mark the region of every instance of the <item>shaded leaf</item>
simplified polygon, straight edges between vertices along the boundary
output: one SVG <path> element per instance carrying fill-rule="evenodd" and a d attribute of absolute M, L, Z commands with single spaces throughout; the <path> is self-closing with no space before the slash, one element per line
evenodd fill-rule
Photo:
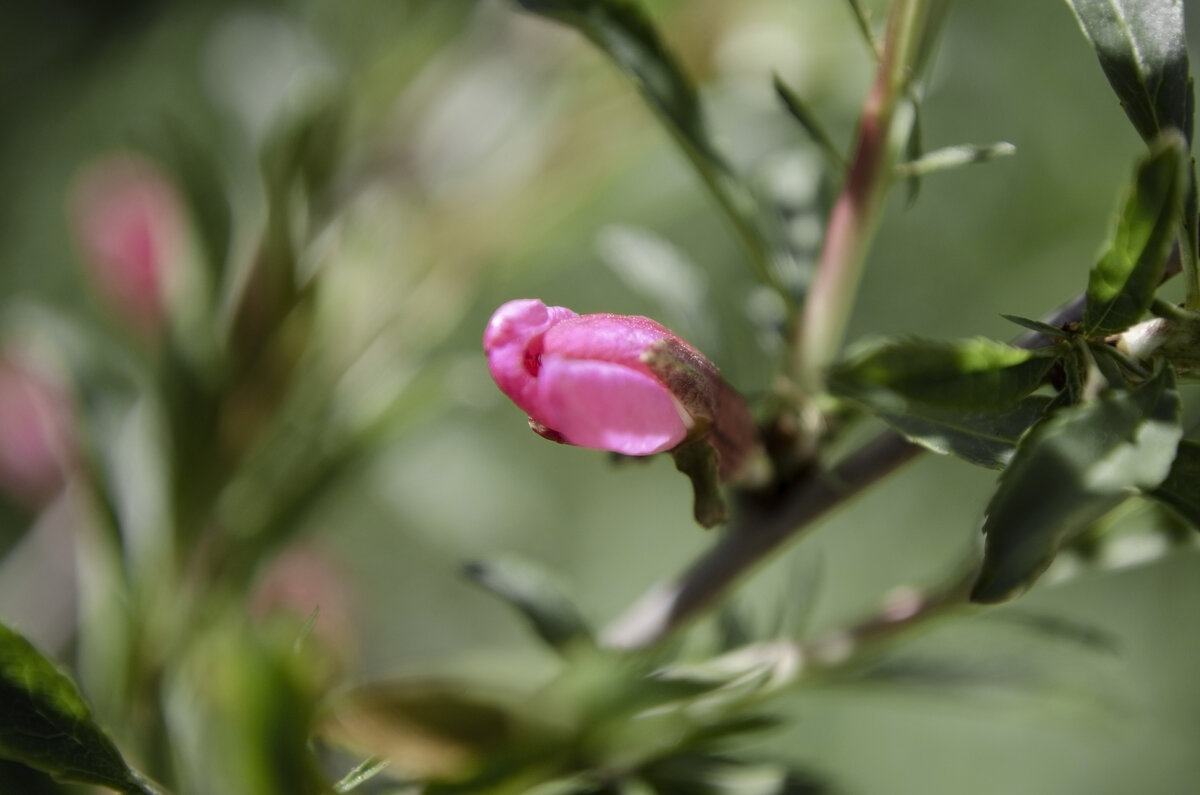
<path fill-rule="evenodd" d="M 335 701 L 320 729 L 322 736 L 340 745 L 370 754 L 377 759 L 391 763 L 386 773 L 433 781 L 464 781 L 477 774 L 495 757 L 514 753 L 518 747 L 532 742 L 531 726 L 502 700 L 452 682 L 436 680 L 407 680 L 381 683 L 355 688 Z"/>
<path fill-rule="evenodd" d="M 129 795 L 153 795 L 157 792 L 128 766 L 112 741 L 94 721 L 74 682 L 39 652 L 23 636 L 0 624 L 0 755 L 48 773 L 61 780 L 98 785 Z"/>
<path fill-rule="evenodd" d="M 645 769 L 641 775 L 652 785 L 655 792 L 676 795 L 803 795 L 819 795 L 830 791 L 827 784 L 804 771 L 793 769 L 781 764 L 745 761 L 726 755 L 689 753 L 672 756 L 656 762 Z"/>
<path fill-rule="evenodd" d="M 1043 613 L 1022 612 L 1011 610 L 991 611 L 986 614 L 989 620 L 1007 623 L 1053 640 L 1066 642 L 1097 652 L 1115 655 L 1120 652 L 1120 645 L 1116 636 L 1101 627 L 1063 615 Z"/>
<path fill-rule="evenodd" d="M 1051 339 L 1067 340 L 1071 339 L 1071 335 L 1062 329 L 1039 320 L 1011 314 L 1000 314 L 1003 318 L 1038 334 Z M 1020 347 L 1028 347 L 1023 345 Z"/>
<path fill-rule="evenodd" d="M 819 120 L 798 95 L 776 74 L 773 78 L 773 86 L 776 94 L 789 114 L 797 121 L 834 167 L 844 172 L 847 166 L 845 158 Z"/>
<path fill-rule="evenodd" d="M 577 642 L 592 642 L 592 631 L 573 602 L 549 575 L 530 564 L 512 559 L 497 559 L 484 562 L 471 562 L 464 567 L 464 572 L 470 579 L 507 602 L 525 617 L 537 635 L 553 648 L 561 650 Z"/>
<path fill-rule="evenodd" d="M 664 43 L 641 5 L 631 0 L 515 0 L 524 9 L 575 28 L 610 58 L 634 83 L 646 101 L 679 144 L 731 222 L 761 279 L 787 295 L 792 293 L 783 288 L 775 259 L 788 258 L 781 231 L 775 225 L 774 214 L 761 207 L 759 198 L 738 178 L 711 140 L 696 90 Z"/>
<path fill-rule="evenodd" d="M 708 439 L 702 438 L 680 445 L 670 451 L 677 470 L 688 477 L 693 487 L 693 515 L 696 522 L 706 529 L 724 523 L 728 518 L 728 509 L 721 491 L 719 473 L 720 458 L 715 447 Z"/>
<path fill-rule="evenodd" d="M 871 49 L 877 61 L 880 56 L 879 47 L 874 34 L 871 29 L 870 20 L 866 11 L 862 6 L 860 0 L 846 0 L 850 6 L 859 30 L 864 40 Z"/>
<path fill-rule="evenodd" d="M 1200 530 L 1200 443 L 1185 440 L 1180 442 L 1173 462 L 1167 476 L 1158 487 L 1149 492 L 1150 496 L 1171 508 L 1191 525 L 1195 529 Z"/>
<path fill-rule="evenodd" d="M 904 162 L 909 163 L 920 161 L 924 153 L 920 106 L 914 97 L 910 103 L 912 119 L 904 149 Z M 921 173 L 917 171 L 910 171 L 904 174 L 902 170 L 895 176 L 904 176 L 907 190 L 906 201 L 908 206 L 914 205 L 920 190 Z"/>
<path fill-rule="evenodd" d="M 233 216 L 227 189 L 222 180 L 222 171 L 213 151 L 207 149 L 194 132 L 168 119 L 157 136 L 147 136 L 144 146 L 161 160 L 176 178 L 175 183 L 184 194 L 195 223 L 205 262 L 211 277 L 210 284 L 218 289 L 224 283 L 232 238 Z"/>
<path fill-rule="evenodd" d="M 985 549 L 981 570 L 970 597 L 976 602 L 995 602 L 1012 598 L 1028 588 L 1050 564 L 1061 545 L 1138 489 L 1155 489 L 1167 476 L 1182 432 L 1179 421 L 1181 404 L 1170 369 L 1164 368 L 1134 391 L 1109 391 L 1090 402 L 1063 408 L 1031 431 L 1020 443 L 988 506 L 983 527 Z"/>
<path fill-rule="evenodd" d="M 957 410 L 967 412 L 1000 411 L 1014 406 L 1037 387 L 1054 362 L 1057 355 L 1046 351 L 1029 351 L 984 338 L 977 338 L 952 342 L 939 342 L 908 338 L 887 338 L 859 346 L 845 360 L 833 366 L 829 380 L 830 390 L 836 395 L 854 400 L 879 414 L 904 415 L 928 408 Z"/>
<path fill-rule="evenodd" d="M 698 148 L 707 150 L 711 145 L 702 131 L 701 112 L 695 90 L 661 40 L 650 19 L 639 5 L 629 0 L 517 0 L 518 4 L 530 12 L 549 17 L 579 30 L 615 61 L 617 65 L 633 79 L 648 101 Z"/>
<path fill-rule="evenodd" d="M 976 465 L 998 469 L 1007 465 L 1022 435 L 1047 414 L 1053 399 L 1045 396 L 1029 396 L 1010 409 L 995 413 L 966 413 L 947 411 L 920 411 L 903 414 L 881 413 L 878 416 L 909 439 L 937 453 L 954 455 Z"/>
<path fill-rule="evenodd" d="M 1090 275 L 1084 315 L 1084 332 L 1090 336 L 1118 333 L 1137 323 L 1149 308 L 1175 239 L 1187 180 L 1185 169 L 1187 157 L 1183 139 L 1178 133 L 1170 132 L 1157 139 L 1148 155 L 1139 163 L 1133 183 L 1126 193 L 1107 247 Z"/>
<path fill-rule="evenodd" d="M 0 759 L 0 792 L 9 793 L 19 793 L 19 795 L 63 795 L 63 789 L 51 777 L 44 773 L 16 762 Z"/>
<path fill-rule="evenodd" d="M 1183 12 L 1183 0 L 1067 0 L 1096 52 L 1103 70 L 1129 118 L 1143 139 L 1149 142 L 1165 129 L 1172 128 L 1188 133 L 1192 129 L 1188 65 Z"/>

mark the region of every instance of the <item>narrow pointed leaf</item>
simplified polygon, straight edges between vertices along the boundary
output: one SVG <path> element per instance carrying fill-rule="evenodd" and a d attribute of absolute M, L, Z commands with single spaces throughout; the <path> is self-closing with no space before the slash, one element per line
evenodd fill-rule
<path fill-rule="evenodd" d="M 760 199 L 734 172 L 712 141 L 696 90 L 661 38 L 641 4 L 631 0 L 515 0 L 522 8 L 576 29 L 609 57 L 634 84 L 685 153 L 729 219 L 762 281 L 781 288 L 773 260 L 789 256 L 784 246 L 782 231 L 776 226 L 773 214 L 760 205 Z"/>
<path fill-rule="evenodd" d="M 1061 328 L 1041 321 L 1017 315 L 1009 314 L 1000 314 L 1003 318 L 1036 333 L 1051 339 L 1067 340 L 1071 339 L 1071 334 Z"/>
<path fill-rule="evenodd" d="M 941 148 L 918 156 L 897 166 L 895 175 L 899 178 L 908 178 L 924 176 L 936 172 L 958 168 L 968 165 L 987 162 L 1002 157 L 1015 154 L 1016 148 L 1011 144 L 1004 141 L 985 145 L 965 144 Z"/>
<path fill-rule="evenodd" d="M 97 785 L 130 795 L 155 795 L 156 791 L 128 766 L 112 741 L 94 721 L 74 682 L 38 651 L 22 635 L 0 624 L 0 757 L 11 759 L 50 774 L 60 780 Z"/>
<path fill-rule="evenodd" d="M 1102 69 L 1131 121 L 1144 140 L 1150 141 L 1165 129 L 1174 128 L 1185 133 L 1191 131 L 1189 74 L 1183 13 L 1184 0 L 1067 0 L 1098 56 Z"/>
<path fill-rule="evenodd" d="M 1169 132 L 1157 140 L 1146 157 L 1139 163 L 1134 180 L 1123 200 L 1109 244 L 1090 274 L 1084 317 L 1084 331 L 1089 337 L 1121 332 L 1138 322 L 1149 308 L 1177 233 L 1187 179 L 1186 168 L 1187 157 L 1184 141 L 1177 132 Z"/>
<path fill-rule="evenodd" d="M 879 417 L 911 440 L 934 452 L 953 455 L 976 465 L 1000 470 L 1009 463 L 1020 439 L 1027 430 L 1043 418 L 1052 402 L 1051 398 L 1044 396 L 1029 396 L 1011 408 L 997 413 L 965 413 L 949 411 L 918 411 L 905 414 L 880 413 Z"/>
<path fill-rule="evenodd" d="M 1152 497 L 1170 507 L 1195 529 L 1200 530 L 1200 443 L 1184 440 L 1179 444 L 1175 459 L 1165 480 L 1155 489 L 1149 493 Z"/>
<path fill-rule="evenodd" d="M 924 153 L 922 136 L 921 113 L 920 104 L 913 98 L 911 102 L 912 116 L 912 121 L 904 151 L 904 162 L 911 163 L 920 161 Z M 920 192 L 921 172 L 913 170 L 903 175 L 906 185 L 906 202 L 909 207 L 914 204 Z"/>
<path fill-rule="evenodd" d="M 864 40 L 871 49 L 876 59 L 880 56 L 878 43 L 871 29 L 870 20 L 865 10 L 862 6 L 859 0 L 846 0 L 850 6 L 860 32 Z"/>
<path fill-rule="evenodd" d="M 879 414 L 904 415 L 930 409 L 950 409 L 970 413 L 1001 411 L 1011 408 L 1038 387 L 1057 356 L 1050 351 L 1030 351 L 983 338 L 946 342 L 929 341 L 912 338 L 888 338 L 861 345 L 844 360 L 833 367 L 829 380 L 830 389 L 836 395 L 854 400 Z"/>
<path fill-rule="evenodd" d="M 974 602 L 996 602 L 1012 598 L 1027 589 L 1049 565 L 1062 545 L 1134 492 L 1158 487 L 1168 475 L 1182 433 L 1179 421 L 1180 402 L 1171 371 L 1165 367 L 1134 391 L 1109 391 L 1090 402 L 1064 408 L 1029 432 L 1021 442 L 988 507 L 983 527 L 985 550 L 981 570 L 971 595 Z"/>
<path fill-rule="evenodd" d="M 804 102 L 778 75 L 773 75 L 773 84 L 776 94 L 789 114 L 796 120 L 819 148 L 833 166 L 844 172 L 847 166 L 845 159 L 820 121 Z"/>
<path fill-rule="evenodd" d="M 494 559 L 486 561 L 470 563 L 463 570 L 470 579 L 507 602 L 523 615 L 539 637 L 553 648 L 561 650 L 577 642 L 591 642 L 592 632 L 575 605 L 558 584 L 546 573 L 527 563 L 513 559 Z"/>

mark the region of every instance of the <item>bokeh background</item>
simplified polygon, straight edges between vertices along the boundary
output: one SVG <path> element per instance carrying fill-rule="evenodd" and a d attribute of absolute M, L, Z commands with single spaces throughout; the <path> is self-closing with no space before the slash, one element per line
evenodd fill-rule
<path fill-rule="evenodd" d="M 516 554 L 555 572 L 598 625 L 612 619 L 652 582 L 674 574 L 713 539 L 690 522 L 688 487 L 667 460 L 615 467 L 602 455 L 541 441 L 490 383 L 478 339 L 494 306 L 513 297 L 537 297 L 575 309 L 651 315 L 697 343 L 752 400 L 767 393 L 779 348 L 768 327 L 775 307 L 757 284 L 719 210 L 628 83 L 581 38 L 496 0 L 307 0 L 303 2 L 101 3 L 62 0 L 0 9 L 0 294 L 9 320 L 48 311 L 120 341 L 122 323 L 89 282 L 71 227 L 69 198 L 86 166 L 115 151 L 157 152 L 181 139 L 212 158 L 208 175 L 230 199 L 229 261 L 249 260 L 266 213 L 259 162 L 276 135 L 298 119 L 325 118 L 330 191 L 300 237 L 299 269 L 323 280 L 313 323 L 322 358 L 342 368 L 342 409 L 353 414 L 391 405 L 370 454 L 331 481 L 297 519 L 296 537 L 320 553 L 319 573 L 345 594 L 343 638 L 355 679 L 450 668 L 484 676 L 534 677 L 551 664 L 510 611 L 459 575 L 464 560 Z M 1200 553 L 1183 549 L 1158 559 L 1136 531 L 1164 518 L 1138 504 L 1118 516 L 1123 541 L 1010 606 L 953 616 L 904 642 L 862 683 L 799 690 L 778 704 L 789 724 L 758 748 L 797 762 L 855 793 L 1186 793 L 1200 776 Z M 1038 317 L 1080 290 L 1141 143 L 1122 113 L 1065 2 L 962 0 L 952 11 L 922 107 L 925 147 L 1009 140 L 1016 156 L 927 178 L 914 204 L 895 196 L 871 256 L 850 335 L 1012 336 L 1002 312 Z M 647 7 L 703 94 L 719 143 L 737 167 L 782 201 L 808 207 L 825 189 L 819 156 L 770 91 L 774 72 L 808 100 L 841 142 L 847 142 L 873 67 L 845 3 L 828 0 L 648 0 Z M 970 552 L 995 473 L 928 455 L 838 513 L 747 581 L 734 598 L 766 630 L 782 611 L 802 633 L 832 629 L 870 611 L 896 586 L 936 584 Z M 77 592 L 44 519 L 33 528 L 17 513 L 3 527 L 9 555 L 0 566 L 0 613 L 61 652 Z M 791 232 L 818 244 L 820 220 L 799 215 Z M 882 21 L 886 2 L 865 4 Z"/>

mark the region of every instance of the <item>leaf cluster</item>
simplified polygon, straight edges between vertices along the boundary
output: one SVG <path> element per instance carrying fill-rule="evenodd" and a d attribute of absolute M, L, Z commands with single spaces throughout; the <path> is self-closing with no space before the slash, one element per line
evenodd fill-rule
<path fill-rule="evenodd" d="M 832 393 L 869 411 L 918 444 L 936 452 L 952 454 L 978 465 L 1004 469 L 983 520 L 984 556 L 971 598 L 984 603 L 1013 598 L 1031 585 L 1053 560 L 1056 552 L 1129 496 L 1144 495 L 1178 505 L 1186 459 L 1172 466 L 1183 432 L 1174 363 L 1163 355 L 1148 361 L 1132 361 L 1114 348 L 1119 337 L 1145 318 L 1183 229 L 1183 210 L 1188 188 L 1186 140 L 1172 129 L 1153 139 L 1120 203 L 1110 236 L 1090 273 L 1081 321 L 1065 329 L 1017 319 L 1044 334 L 1045 346 L 1030 350 L 986 339 L 935 342 L 906 338 L 879 340 L 861 345 L 833 368 L 829 382 Z"/>

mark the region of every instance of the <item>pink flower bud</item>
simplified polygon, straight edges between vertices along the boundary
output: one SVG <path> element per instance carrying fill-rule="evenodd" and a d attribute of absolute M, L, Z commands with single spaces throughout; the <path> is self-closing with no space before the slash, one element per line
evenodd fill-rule
<path fill-rule="evenodd" d="M 72 424 L 68 401 L 63 390 L 35 366 L 26 362 L 16 353 L 8 351 L 0 353 L 0 487 L 19 502 L 31 507 L 37 507 L 49 499 L 63 485 L 72 455 Z"/>
<path fill-rule="evenodd" d="M 492 375 L 500 389 L 529 415 L 531 427 L 545 437 L 572 445 L 638 456 L 664 452 L 707 432 L 718 413 L 718 399 L 727 389 L 714 366 L 693 348 L 657 322 L 643 317 L 606 314 L 578 315 L 563 307 L 548 307 L 534 298 L 506 302 L 493 315 L 482 338 Z"/>
<path fill-rule="evenodd" d="M 165 316 L 165 297 L 172 270 L 178 268 L 186 243 L 187 228 L 185 211 L 174 186 L 151 162 L 135 156 L 122 155 L 108 158 L 89 167 L 79 179 L 72 198 L 72 222 L 83 259 L 91 277 L 109 304 L 140 332 L 151 334 L 161 329 Z"/>

